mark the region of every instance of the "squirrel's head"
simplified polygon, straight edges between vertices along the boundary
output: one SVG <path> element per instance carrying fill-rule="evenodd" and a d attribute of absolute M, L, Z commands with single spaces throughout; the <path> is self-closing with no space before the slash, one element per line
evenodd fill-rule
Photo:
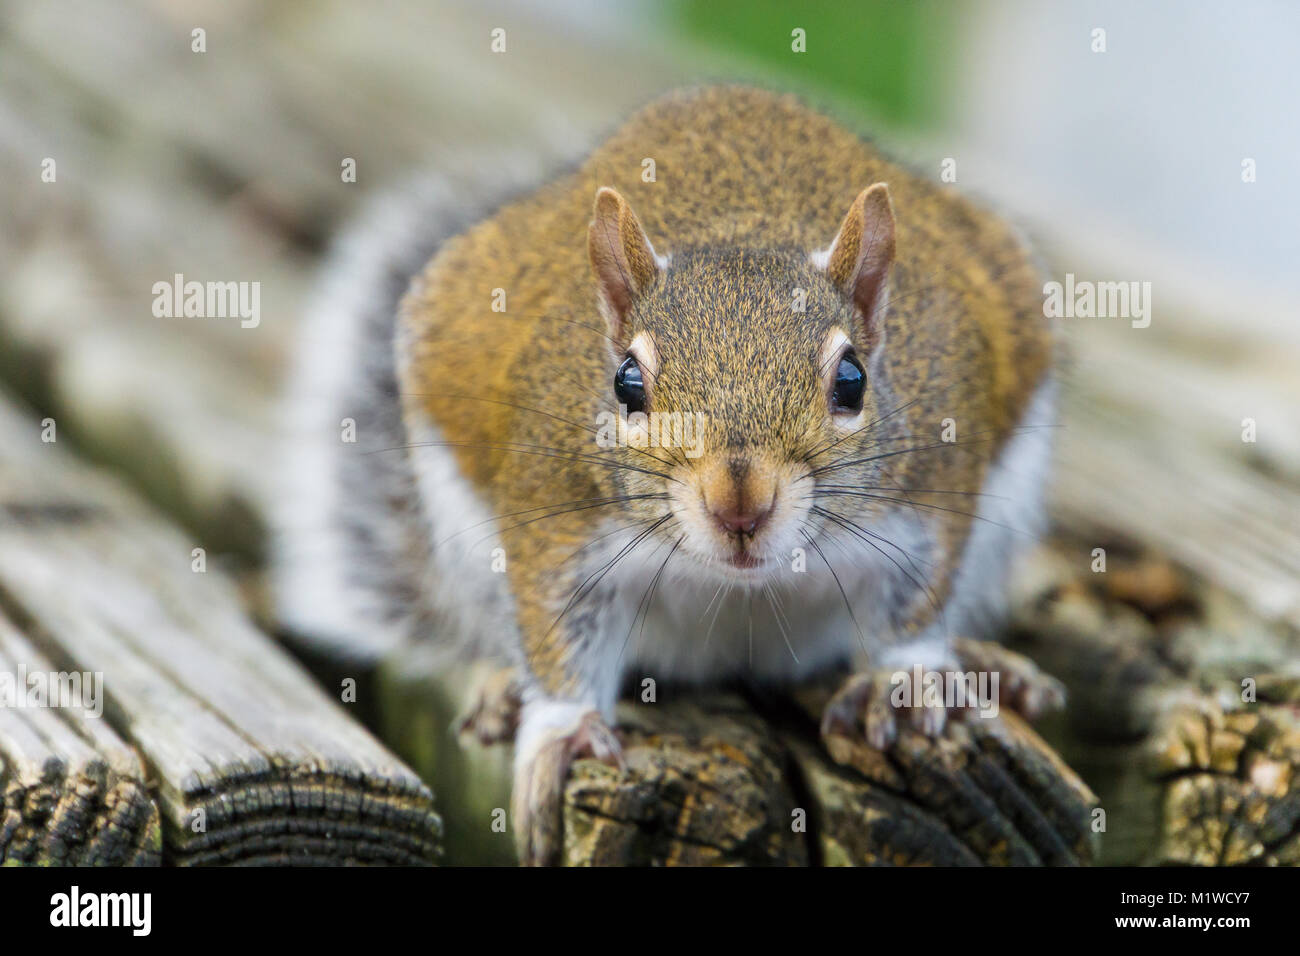
<path fill-rule="evenodd" d="M 823 524 L 814 497 L 820 463 L 866 457 L 874 420 L 889 411 L 880 358 L 890 268 L 894 258 L 894 219 L 887 187 L 881 182 L 864 190 L 852 203 L 837 233 L 824 249 L 750 248 L 736 245 L 672 246 L 672 236 L 662 239 L 671 256 L 658 255 L 629 204 L 612 188 L 598 190 L 588 244 L 598 299 L 612 345 L 612 381 L 602 385 L 621 406 L 619 444 L 626 449 L 635 491 L 655 494 L 635 502 L 649 522 L 667 501 L 671 519 L 661 522 L 656 532 L 732 581 L 757 582 L 788 563 L 794 549 L 805 547 Z M 855 480 L 850 471 L 836 470 L 833 485 Z"/>

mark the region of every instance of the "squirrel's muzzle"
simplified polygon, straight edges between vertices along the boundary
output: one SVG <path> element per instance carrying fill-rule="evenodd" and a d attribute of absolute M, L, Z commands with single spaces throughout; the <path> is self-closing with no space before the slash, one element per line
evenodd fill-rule
<path fill-rule="evenodd" d="M 733 455 L 713 463 L 705 469 L 701 484 L 705 507 L 723 533 L 741 538 L 753 538 L 770 517 L 775 500 L 776 478 L 774 472 L 759 460 Z"/>

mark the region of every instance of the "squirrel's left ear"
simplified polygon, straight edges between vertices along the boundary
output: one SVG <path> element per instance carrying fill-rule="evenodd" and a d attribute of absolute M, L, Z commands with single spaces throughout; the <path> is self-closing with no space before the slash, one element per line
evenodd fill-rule
<path fill-rule="evenodd" d="M 609 326 L 609 334 L 620 350 L 628 346 L 627 316 L 636 300 L 651 287 L 666 264 L 665 260 L 657 256 L 633 210 L 620 193 L 609 187 L 602 187 L 596 194 L 592 220 L 589 225 L 588 251 L 596 281 L 599 307 Z"/>
<path fill-rule="evenodd" d="M 881 341 L 889 269 L 895 256 L 895 223 L 888 189 L 885 183 L 877 183 L 860 192 L 849 209 L 831 246 L 822 253 L 815 254 L 814 261 L 822 265 L 829 277 L 855 304 L 863 320 L 862 343 L 869 351 Z"/>

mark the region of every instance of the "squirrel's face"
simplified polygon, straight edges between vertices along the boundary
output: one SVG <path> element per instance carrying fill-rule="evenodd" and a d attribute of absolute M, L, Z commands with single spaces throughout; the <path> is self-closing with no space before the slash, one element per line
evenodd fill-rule
<path fill-rule="evenodd" d="M 657 256 L 625 202 L 611 190 L 600 191 L 590 244 L 602 309 L 616 345 L 611 390 L 624 412 L 621 438 L 635 472 L 637 490 L 665 495 L 672 515 L 655 532 L 727 579 L 755 583 L 787 567 L 795 549 L 806 548 L 820 520 L 812 520 L 816 466 L 833 447 L 840 453 L 858 445 L 858 434 L 883 410 L 877 376 L 885 261 L 866 316 L 849 277 L 836 274 L 836 247 L 844 243 L 844 228 L 825 252 L 717 247 L 676 249 L 669 258 Z M 663 512 L 661 497 L 637 500 L 648 520 Z M 887 238 L 892 259 L 892 215 Z"/>

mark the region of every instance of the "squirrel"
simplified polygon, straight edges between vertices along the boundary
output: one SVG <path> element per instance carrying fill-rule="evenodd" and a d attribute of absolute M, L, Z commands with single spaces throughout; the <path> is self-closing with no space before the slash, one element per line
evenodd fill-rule
<path fill-rule="evenodd" d="M 893 164 L 854 132 L 790 95 L 725 85 L 674 92 L 639 110 L 579 165 L 537 188 L 523 167 L 500 175 L 479 169 L 391 202 L 374 219 L 335 259 L 308 326 L 296 381 L 297 423 L 311 438 L 295 449 L 285 488 L 297 517 L 279 533 L 276 583 L 286 626 L 358 652 L 408 640 L 436 640 L 453 653 L 500 662 L 502 676 L 466 724 L 485 740 L 514 736 L 513 826 L 524 863 L 555 863 L 561 846 L 560 800 L 569 763 L 580 755 L 621 763 L 613 707 L 628 680 L 735 681 L 778 687 L 841 671 L 845 680 L 824 711 L 822 733 L 862 733 L 875 748 L 889 747 L 904 721 L 930 736 L 942 733 L 947 707 L 892 707 L 884 674 L 913 669 L 1001 668 L 1003 699 L 1030 715 L 1063 702 L 1061 686 L 1024 659 L 975 640 L 1004 617 L 1008 568 L 1042 530 L 1055 401 L 1057 337 L 1042 310 L 1038 269 L 1011 227 L 940 185 Z"/>

